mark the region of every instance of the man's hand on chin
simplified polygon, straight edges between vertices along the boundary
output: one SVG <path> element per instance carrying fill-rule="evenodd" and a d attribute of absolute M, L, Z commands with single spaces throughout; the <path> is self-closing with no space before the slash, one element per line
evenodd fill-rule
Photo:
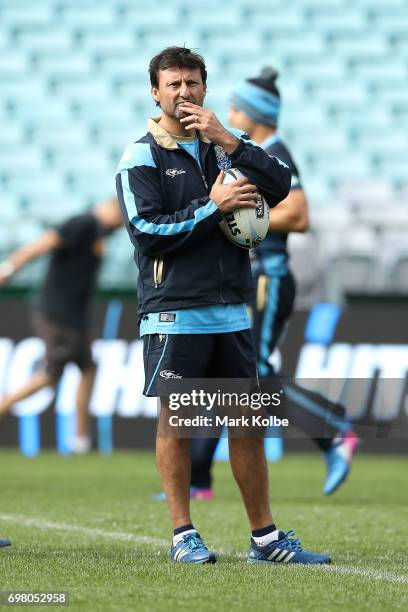
<path fill-rule="evenodd" d="M 177 107 L 187 116 L 181 118 L 179 122 L 184 125 L 186 130 L 196 130 L 207 137 L 212 143 L 222 146 L 223 150 L 228 154 L 234 153 L 239 143 L 239 139 L 226 130 L 213 112 L 190 102 L 184 102 Z"/>

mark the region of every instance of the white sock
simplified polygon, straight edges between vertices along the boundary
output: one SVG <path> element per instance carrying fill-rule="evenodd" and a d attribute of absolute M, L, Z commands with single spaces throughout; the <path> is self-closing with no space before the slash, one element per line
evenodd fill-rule
<path fill-rule="evenodd" d="M 257 546 L 261 546 L 259 547 L 265 546 L 274 541 L 277 541 L 279 538 L 279 530 L 277 529 L 265 535 L 260 537 L 252 537 Z"/>
<path fill-rule="evenodd" d="M 81 455 L 90 452 L 92 444 L 91 439 L 90 437 L 84 436 L 76 436 L 74 439 L 72 448 L 72 452 L 75 454 Z"/>
<path fill-rule="evenodd" d="M 182 532 L 174 536 L 173 537 L 173 546 L 176 546 L 178 542 L 182 540 L 184 535 L 191 533 L 197 533 L 195 529 L 189 529 L 187 530 Z"/>

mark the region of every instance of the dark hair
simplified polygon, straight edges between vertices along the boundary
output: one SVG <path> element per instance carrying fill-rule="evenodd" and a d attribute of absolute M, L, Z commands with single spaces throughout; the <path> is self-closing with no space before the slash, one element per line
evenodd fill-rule
<path fill-rule="evenodd" d="M 277 97 L 280 98 L 280 93 L 275 83 L 279 75 L 278 71 L 270 66 L 266 66 L 268 67 L 263 68 L 260 75 L 254 78 L 248 79 L 249 82 L 257 86 L 270 92 Z"/>
<path fill-rule="evenodd" d="M 199 68 L 201 73 L 203 84 L 206 85 L 207 73 L 203 58 L 198 54 L 185 47 L 167 47 L 151 59 L 149 67 L 150 80 L 152 87 L 158 87 L 158 71 L 174 67 L 181 68 L 188 68 L 192 69 Z"/>

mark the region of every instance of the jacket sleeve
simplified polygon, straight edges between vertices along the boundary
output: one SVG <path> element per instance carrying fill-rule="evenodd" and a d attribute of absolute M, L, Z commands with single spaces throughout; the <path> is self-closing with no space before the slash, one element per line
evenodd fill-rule
<path fill-rule="evenodd" d="M 169 214 L 165 212 L 161 194 L 159 172 L 151 155 L 150 144 L 134 143 L 132 152 L 125 153 L 121 161 L 116 179 L 117 193 L 128 232 L 133 243 L 141 253 L 152 257 L 178 251 L 199 241 L 206 237 L 221 220 L 222 216 L 217 206 L 209 197 L 199 198 L 186 203 L 186 207 L 181 210 Z"/>
<path fill-rule="evenodd" d="M 240 143 L 235 151 L 229 156 L 234 167 L 238 167 L 262 193 L 266 198 L 270 206 L 274 206 L 287 197 L 291 186 L 291 171 L 287 165 L 276 157 L 270 155 L 259 146 L 247 140 L 241 134 Z"/>

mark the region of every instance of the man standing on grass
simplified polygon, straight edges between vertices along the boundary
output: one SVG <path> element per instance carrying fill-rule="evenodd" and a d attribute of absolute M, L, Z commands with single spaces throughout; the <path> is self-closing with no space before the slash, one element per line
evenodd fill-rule
<path fill-rule="evenodd" d="M 151 94 L 162 113 L 158 119 L 148 119 L 148 134 L 126 148 L 120 162 L 117 178 L 117 192 L 128 231 L 135 248 L 135 259 L 139 269 L 138 289 L 141 324 L 140 334 L 144 337 L 145 396 L 157 396 L 159 378 L 256 378 L 256 358 L 245 303 L 252 301 L 253 291 L 248 252 L 231 244 L 217 227 L 223 215 L 239 207 L 255 206 L 256 190 L 263 192 L 272 207 L 285 198 L 290 190 L 291 172 L 285 164 L 249 141 L 243 132 L 225 129 L 213 113 L 203 108 L 207 74 L 203 58 L 186 48 L 169 47 L 150 60 Z M 231 467 L 245 505 L 252 532 L 248 562 L 330 563 L 329 557 L 304 550 L 297 539 L 290 537 L 293 532 L 281 532 L 274 523 L 269 504 L 267 467 L 262 436 L 238 438 L 229 437 Z M 157 436 L 157 463 L 173 524 L 174 534 L 170 554 L 173 562 L 214 563 L 217 559 L 215 553 L 208 550 L 192 523 L 189 506 L 190 459 L 188 438 Z M 248 176 L 224 186 L 221 168 L 226 159 Z M 167 412 L 162 404 L 161 417 Z"/>

